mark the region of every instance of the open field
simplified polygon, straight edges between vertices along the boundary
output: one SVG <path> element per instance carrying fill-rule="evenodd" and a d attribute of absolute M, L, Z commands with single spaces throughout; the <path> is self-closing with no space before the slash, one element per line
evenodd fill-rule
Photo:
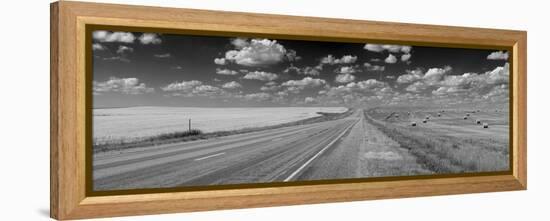
<path fill-rule="evenodd" d="M 347 108 L 341 107 L 321 107 L 323 108 L 303 107 L 265 108 L 194 108 L 172 107 L 134 107 L 128 108 L 94 109 L 93 118 L 93 135 L 95 144 L 122 143 L 141 141 L 155 136 L 187 131 L 189 127 L 188 122 L 192 118 L 192 128 L 202 131 L 202 133 L 210 133 L 220 131 L 233 131 L 244 130 L 248 128 L 257 128 L 266 127 L 294 122 L 321 116 L 320 112 L 325 113 L 342 113 L 347 111 Z"/>
<path fill-rule="evenodd" d="M 366 117 L 369 122 L 395 141 L 402 147 L 409 150 L 426 169 L 439 173 L 507 171 L 509 167 L 509 134 L 508 111 L 503 109 L 494 110 L 479 110 L 475 109 L 469 110 L 401 108 L 375 108 L 366 112 Z M 485 123 L 488 127 L 484 128 Z"/>
<path fill-rule="evenodd" d="M 95 190 L 111 190 L 256 183 L 399 176 L 403 176 L 501 171 L 508 170 L 507 113 L 482 111 L 469 114 L 472 118 L 490 122 L 489 128 L 484 128 L 471 119 L 463 120 L 463 110 L 447 110 L 437 117 L 437 111 L 420 109 L 402 109 L 377 108 L 368 110 L 353 109 L 331 120 L 315 121 L 305 120 L 304 123 L 271 128 L 194 141 L 168 143 L 140 148 L 130 148 L 94 154 L 94 166 L 93 173 Z M 428 114 L 433 115 L 427 123 L 420 122 Z M 409 122 L 414 120 L 419 122 L 417 126 L 412 127 Z"/>

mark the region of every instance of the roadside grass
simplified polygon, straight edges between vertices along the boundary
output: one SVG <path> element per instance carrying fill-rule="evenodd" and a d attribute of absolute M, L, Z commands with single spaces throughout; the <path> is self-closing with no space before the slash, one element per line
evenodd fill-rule
<path fill-rule="evenodd" d="M 125 150 L 134 148 L 154 146 L 173 143 L 193 141 L 240 134 L 280 128 L 292 126 L 304 125 L 314 123 L 340 119 L 347 117 L 353 113 L 353 109 L 349 108 L 346 112 L 340 113 L 333 113 L 317 112 L 321 116 L 281 124 L 262 127 L 245 128 L 236 130 L 204 133 L 201 130 L 195 129 L 188 131 L 184 131 L 168 133 L 137 139 L 123 138 L 102 140 L 94 139 L 92 148 L 94 153 Z"/>
<path fill-rule="evenodd" d="M 508 170 L 509 166 L 507 142 L 499 141 L 495 139 L 488 138 L 482 139 L 476 139 L 452 136 L 440 131 L 424 127 L 415 127 L 413 128 L 373 119 L 365 111 L 365 116 L 368 121 L 389 137 L 399 143 L 401 147 L 408 149 L 410 153 L 416 157 L 418 162 L 426 168 L 436 173 L 454 173 L 487 171 L 504 171 Z"/>

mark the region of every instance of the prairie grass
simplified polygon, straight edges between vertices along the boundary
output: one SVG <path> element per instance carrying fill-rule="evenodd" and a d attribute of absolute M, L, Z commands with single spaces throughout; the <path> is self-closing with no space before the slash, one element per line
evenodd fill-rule
<path fill-rule="evenodd" d="M 508 141 L 489 137 L 481 138 L 477 136 L 473 138 L 461 135 L 457 136 L 447 131 L 432 129 L 428 127 L 411 127 L 400 124 L 373 119 L 365 111 L 365 116 L 368 121 L 389 137 L 399 143 L 400 146 L 409 150 L 409 152 L 417 158 L 417 162 L 426 168 L 436 173 L 486 172 L 493 171 L 505 171 L 509 169 L 509 160 Z"/>

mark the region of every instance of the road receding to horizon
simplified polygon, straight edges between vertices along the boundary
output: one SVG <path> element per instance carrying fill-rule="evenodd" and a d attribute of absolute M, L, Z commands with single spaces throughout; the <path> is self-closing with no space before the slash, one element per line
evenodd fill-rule
<path fill-rule="evenodd" d="M 229 136 L 193 142 L 178 143 L 159 146 L 154 148 L 94 156 L 93 163 L 93 182 L 95 191 L 159 188 L 233 184 L 281 182 L 351 178 L 380 177 L 384 176 L 429 174 L 434 173 L 419 164 L 414 156 L 367 121 L 363 110 L 356 110 L 354 113 L 343 119 L 293 126 Z"/>

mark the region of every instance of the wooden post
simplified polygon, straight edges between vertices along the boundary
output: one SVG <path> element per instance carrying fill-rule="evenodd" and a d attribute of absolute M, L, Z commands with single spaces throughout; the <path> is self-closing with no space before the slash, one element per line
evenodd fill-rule
<path fill-rule="evenodd" d="M 191 131 L 191 119 L 189 119 L 189 131 Z"/>

